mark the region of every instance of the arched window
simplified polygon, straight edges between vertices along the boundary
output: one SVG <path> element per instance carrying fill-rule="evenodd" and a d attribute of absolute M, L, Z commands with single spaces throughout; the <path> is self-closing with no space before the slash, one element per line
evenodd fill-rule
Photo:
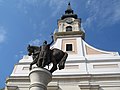
<path fill-rule="evenodd" d="M 66 31 L 72 31 L 72 27 L 71 26 L 67 26 L 66 29 Z"/>

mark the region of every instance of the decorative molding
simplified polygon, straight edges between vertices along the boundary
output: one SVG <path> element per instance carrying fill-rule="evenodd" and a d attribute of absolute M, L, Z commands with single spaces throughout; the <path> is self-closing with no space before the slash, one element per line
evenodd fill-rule
<path fill-rule="evenodd" d="M 113 68 L 119 68 L 118 64 L 95 64 L 97 65 L 93 65 L 93 69 L 97 69 L 106 68 L 110 68 L 108 69 Z"/>
<path fill-rule="evenodd" d="M 79 69 L 79 65 L 67 65 L 66 64 L 65 69 Z"/>
<path fill-rule="evenodd" d="M 100 86 L 98 85 L 79 85 L 80 89 L 83 90 L 100 90 Z"/>
<path fill-rule="evenodd" d="M 18 86 L 7 86 L 7 90 L 17 90 L 18 88 Z M 5 88 L 5 90 L 6 90 L 6 89 Z"/>

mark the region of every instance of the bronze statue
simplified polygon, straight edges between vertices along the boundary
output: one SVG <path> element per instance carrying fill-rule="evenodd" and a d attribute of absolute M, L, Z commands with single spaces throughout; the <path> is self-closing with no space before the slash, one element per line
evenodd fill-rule
<path fill-rule="evenodd" d="M 52 35 L 52 40 L 50 44 L 47 44 L 47 41 L 44 41 L 42 46 L 40 46 L 39 60 L 42 61 L 42 67 L 45 67 L 46 64 L 50 63 L 50 45 L 54 42 L 53 37 Z"/>
<path fill-rule="evenodd" d="M 53 63 L 53 66 L 50 71 L 52 74 L 56 69 L 57 71 L 57 65 L 58 63 L 59 70 L 64 69 L 66 60 L 68 56 L 69 55 L 65 52 L 64 52 L 61 50 L 54 48 L 55 49 L 50 49 L 50 46 L 53 42 L 53 35 L 52 38 L 52 42 L 49 44 L 47 44 L 47 41 L 44 42 L 42 46 L 38 47 L 39 46 L 32 46 L 28 45 L 28 49 L 27 47 L 29 53 L 28 54 L 30 57 L 32 54 L 33 60 L 33 61 L 30 65 L 30 69 L 29 67 L 30 71 L 32 69 L 32 65 L 34 64 L 38 65 L 36 66 L 39 67 L 44 68 L 47 64 L 49 66 L 50 63 Z"/>

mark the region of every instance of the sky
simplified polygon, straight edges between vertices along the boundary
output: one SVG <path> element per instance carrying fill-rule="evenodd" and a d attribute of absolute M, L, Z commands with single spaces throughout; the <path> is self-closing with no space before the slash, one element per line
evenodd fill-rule
<path fill-rule="evenodd" d="M 82 27 L 84 28 L 86 36 L 85 37 L 85 41 L 89 44 L 99 49 L 110 51 L 120 52 L 120 0 L 0 0 L 0 88 L 4 87 L 6 78 L 9 77 L 12 72 L 13 69 L 15 64 L 17 64 L 22 57 L 27 54 L 27 45 L 29 44 L 38 46 L 41 45 L 44 40 L 51 41 L 50 38 L 50 34 L 54 32 L 55 29 L 57 29 L 57 20 L 63 15 L 65 10 L 66 10 L 68 2 L 71 2 L 71 6 L 74 11 L 78 16 L 80 18 L 82 18 Z"/>

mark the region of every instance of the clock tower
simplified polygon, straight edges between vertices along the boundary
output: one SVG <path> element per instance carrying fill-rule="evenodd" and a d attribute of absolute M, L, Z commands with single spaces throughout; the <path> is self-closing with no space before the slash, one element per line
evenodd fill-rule
<path fill-rule="evenodd" d="M 68 10 L 66 10 L 64 15 L 62 15 L 61 19 L 58 20 L 58 32 L 55 33 L 55 39 L 56 41 L 57 37 L 62 36 L 72 36 L 70 35 L 74 36 L 72 35 L 77 36 L 75 35 L 79 36 L 78 35 L 82 37 L 84 39 L 85 34 L 83 30 L 82 32 L 81 25 L 81 18 L 78 18 L 77 14 L 74 14 L 74 12 L 71 7 L 70 3 L 69 2 L 67 9 Z"/>

